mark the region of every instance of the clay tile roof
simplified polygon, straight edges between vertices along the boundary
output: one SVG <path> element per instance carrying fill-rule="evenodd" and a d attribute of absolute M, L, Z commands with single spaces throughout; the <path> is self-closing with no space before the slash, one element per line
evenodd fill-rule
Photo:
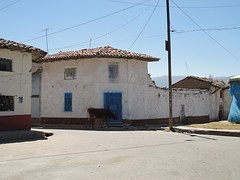
<path fill-rule="evenodd" d="M 38 48 L 20 43 L 19 43 L 12 41 L 0 38 L 0 49 L 4 49 L 15 50 L 23 52 L 27 52 L 32 53 L 33 57 L 33 59 L 39 59 L 44 57 L 47 53 L 44 51 Z"/>
<path fill-rule="evenodd" d="M 193 76 L 189 76 L 190 78 L 194 78 L 208 83 L 215 87 L 221 88 L 225 89 L 223 88 L 229 88 L 229 84 L 228 84 L 223 81 L 210 79 L 210 78 L 201 77 Z"/>
<path fill-rule="evenodd" d="M 114 48 L 110 46 L 106 46 L 104 47 L 100 47 L 89 49 L 85 49 L 73 51 L 60 52 L 55 54 L 49 54 L 45 56 L 45 57 L 41 59 L 41 62 L 51 62 L 65 60 L 79 59 L 90 58 L 114 58 L 129 59 L 133 59 L 145 61 L 159 61 L 159 58 L 154 57 L 144 54 L 137 53 L 131 52 L 124 50 Z"/>

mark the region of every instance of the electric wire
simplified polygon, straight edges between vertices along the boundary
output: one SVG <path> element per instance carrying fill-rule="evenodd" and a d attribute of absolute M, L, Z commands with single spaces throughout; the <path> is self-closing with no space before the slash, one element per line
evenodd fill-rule
<path fill-rule="evenodd" d="M 214 38 L 205 30 L 190 16 L 180 7 L 172 0 L 171 0 L 180 11 L 192 21 L 195 25 L 199 27 L 202 32 L 203 32 L 211 39 L 223 49 L 229 54 L 237 60 L 240 61 L 240 58 L 238 57 L 225 47 L 219 42 Z"/>
<path fill-rule="evenodd" d="M 108 17 L 125 11 L 128 10 L 145 3 L 150 1 L 152 0 L 146 0 L 140 3 L 135 4 L 126 8 L 113 12 L 93 19 L 76 25 L 66 28 L 50 33 L 47 35 L 49 36 L 63 32 L 71 29 L 79 27 L 84 25 L 89 24 L 96 21 L 103 19 Z M 31 41 L 45 37 L 45 35 L 43 35 L 33 38 L 23 41 L 21 42 L 24 42 L 22 43 Z"/>
<path fill-rule="evenodd" d="M 225 30 L 223 31 L 231 30 L 235 30 L 240 29 L 240 27 L 225 27 L 223 28 L 215 28 L 199 29 L 181 30 L 175 30 L 175 28 L 172 32 L 172 35 L 182 34 L 187 33 L 196 32 L 200 32 L 204 30 L 205 31 L 220 31 Z M 51 51 L 56 50 L 69 48 L 79 46 L 86 46 L 89 44 L 89 40 L 79 43 L 66 46 L 53 48 L 49 49 L 49 51 Z M 130 21 L 133 21 L 134 19 L 134 18 L 132 19 L 126 23 L 111 31 L 102 35 L 92 39 L 92 41 L 94 41 L 106 36 L 120 29 L 126 25 L 130 23 Z M 153 35 L 145 36 L 138 38 L 141 39 L 148 39 L 162 37 L 167 35 L 165 34 L 157 34 Z M 130 41 L 134 40 L 134 38 L 131 38 L 127 39 L 113 41 L 111 41 L 104 43 L 106 44 L 122 42 Z M 96 45 L 105 44 L 100 42 L 101 43 L 93 43 L 93 45 Z"/>
<path fill-rule="evenodd" d="M 18 3 L 22 0 L 18 0 L 16 1 L 15 1 L 1 8 L 0 7 L 0 11 L 10 7 L 17 3 Z"/>
<path fill-rule="evenodd" d="M 150 16 L 144 25 L 142 29 L 136 38 L 133 42 L 128 49 L 129 51 L 135 43 L 139 38 L 145 29 L 152 17 L 160 1 L 161 0 L 158 0 L 158 1 L 155 6 L 151 14 L 150 15 Z"/>
<path fill-rule="evenodd" d="M 180 31 L 174 30 L 175 33 L 186 33 L 191 32 L 206 31 L 222 31 L 231 30 L 235 30 L 240 29 L 240 27 L 226 27 L 224 28 L 214 28 L 200 29 L 185 30 Z"/>
<path fill-rule="evenodd" d="M 181 5 L 181 8 L 186 9 L 212 9 L 227 8 L 235 8 L 240 7 L 240 5 L 239 4 L 236 4 L 232 5 L 226 5 L 210 6 L 184 6 L 182 7 Z M 117 3 L 128 4 L 137 4 L 132 2 L 127 1 L 113 0 L 107 0 L 109 1 Z M 152 7 L 156 5 L 152 4 L 144 4 L 146 3 L 142 4 L 142 6 L 152 6 Z M 167 6 L 158 5 L 158 7 L 162 7 L 163 8 Z M 176 6 L 171 6 L 171 8 L 179 8 Z"/>
<path fill-rule="evenodd" d="M 112 30 L 97 37 L 93 38 L 91 38 L 91 41 L 94 41 L 100 39 L 109 35 L 121 29 L 129 24 L 138 18 L 147 11 L 150 7 L 146 9 L 142 12 L 125 23 L 117 27 Z M 64 49 L 73 47 L 81 45 L 86 45 L 90 42 L 88 41 L 83 41 L 83 42 L 67 46 L 59 47 L 50 49 L 48 50 L 53 50 Z"/>

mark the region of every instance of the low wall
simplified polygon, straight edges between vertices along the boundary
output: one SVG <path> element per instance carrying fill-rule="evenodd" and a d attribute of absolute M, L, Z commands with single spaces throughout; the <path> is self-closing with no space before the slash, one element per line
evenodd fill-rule
<path fill-rule="evenodd" d="M 9 116 L 0 116 L 0 131 L 5 131 L 22 130 L 30 130 L 31 128 L 31 115 L 13 115 Z"/>
<path fill-rule="evenodd" d="M 159 119 L 143 119 L 127 120 L 123 120 L 123 124 L 129 124 L 133 126 L 137 126 L 152 125 L 159 125 L 168 124 L 169 122 L 169 118 L 161 118 Z M 180 119 L 178 118 L 173 118 L 173 123 L 180 123 Z"/>
<path fill-rule="evenodd" d="M 43 124 L 62 124 L 81 125 L 85 125 L 86 123 L 87 118 L 64 118 L 46 117 L 42 117 L 40 122 Z M 123 119 L 123 124 L 128 124 L 132 126 L 136 126 L 153 125 L 159 125 L 168 124 L 169 122 L 169 118 L 160 118 L 158 119 Z M 174 117 L 173 119 L 173 123 L 176 124 L 182 123 L 187 124 L 200 123 L 204 123 L 209 122 L 209 116 L 189 116 L 183 121 L 181 121 L 179 117 Z"/>
<path fill-rule="evenodd" d="M 195 124 L 202 123 L 206 123 L 210 122 L 210 120 L 209 115 L 205 115 L 207 116 L 189 116 L 185 118 L 186 119 L 181 122 L 184 124 Z"/>
<path fill-rule="evenodd" d="M 85 125 L 86 123 L 87 118 L 68 118 L 52 117 L 42 117 L 40 120 L 41 123 L 44 124 L 65 124 L 80 125 Z"/>

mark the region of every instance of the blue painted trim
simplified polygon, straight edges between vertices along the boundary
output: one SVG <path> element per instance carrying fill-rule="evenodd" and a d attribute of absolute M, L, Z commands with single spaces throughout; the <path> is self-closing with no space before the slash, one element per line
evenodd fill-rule
<path fill-rule="evenodd" d="M 122 92 L 105 92 L 103 98 L 104 96 L 104 108 L 109 108 L 109 106 L 113 106 L 112 105 L 117 107 L 117 112 L 116 110 L 118 117 L 118 121 L 119 123 L 122 122 Z M 111 97 L 113 98 L 114 97 L 118 100 L 120 101 L 115 101 L 115 103 L 111 102 L 110 100 L 110 103 L 108 98 Z M 111 111 L 111 108 L 110 109 Z"/>
<path fill-rule="evenodd" d="M 72 112 L 72 93 L 68 92 L 67 92 L 65 93 L 64 94 L 64 111 L 67 112 Z"/>

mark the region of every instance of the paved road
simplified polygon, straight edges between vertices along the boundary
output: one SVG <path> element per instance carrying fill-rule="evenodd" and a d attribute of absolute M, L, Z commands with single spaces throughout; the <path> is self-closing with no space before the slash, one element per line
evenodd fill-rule
<path fill-rule="evenodd" d="M 229 137 L 198 135 L 194 136 L 169 132 L 159 131 L 93 131 L 71 130 L 44 130 L 55 133 L 48 140 L 44 140 L 7 144 L 0 144 L 0 179 L 18 179 L 16 180 L 27 179 L 70 179 L 135 179 L 139 180 L 144 179 L 181 179 L 185 180 L 204 179 L 218 179 L 216 180 L 236 179 L 240 179 L 240 138 L 234 137 Z"/>

